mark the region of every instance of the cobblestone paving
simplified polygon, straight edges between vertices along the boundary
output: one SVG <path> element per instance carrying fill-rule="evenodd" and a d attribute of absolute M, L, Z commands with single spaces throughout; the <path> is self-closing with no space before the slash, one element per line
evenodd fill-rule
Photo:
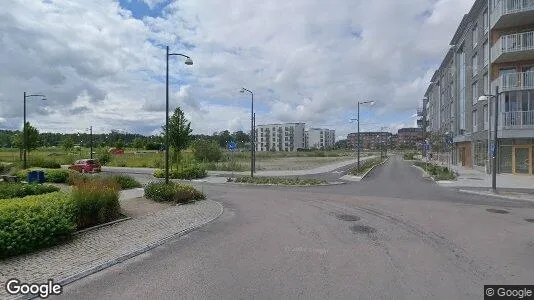
<path fill-rule="evenodd" d="M 222 207 L 219 203 L 209 200 L 205 200 L 191 204 L 174 206 L 150 215 L 132 219 L 101 228 L 76 235 L 72 241 L 31 254 L 0 261 L 0 299 L 5 299 L 9 296 L 5 290 L 5 284 L 8 279 L 15 278 L 27 283 L 46 283 L 48 279 L 52 279 L 56 282 L 101 265 L 183 231 L 203 224 L 217 217 L 222 211 Z"/>

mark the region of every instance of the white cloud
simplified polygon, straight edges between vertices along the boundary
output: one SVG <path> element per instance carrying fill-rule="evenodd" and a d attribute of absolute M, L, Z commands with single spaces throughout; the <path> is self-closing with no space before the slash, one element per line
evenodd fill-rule
<path fill-rule="evenodd" d="M 28 104 L 28 118 L 45 131 L 68 131 L 95 125 L 103 129 L 123 128 L 149 134 L 164 124 L 165 94 L 165 51 L 159 45 L 170 44 L 171 51 L 192 55 L 194 66 L 184 66 L 182 57 L 172 57 L 169 65 L 171 81 L 170 100 L 171 110 L 179 104 L 191 119 L 195 132 L 200 133 L 249 128 L 250 112 L 242 107 L 249 97 L 237 92 L 243 86 L 253 90 L 257 107 L 257 122 L 304 121 L 313 126 L 326 124 L 356 110 L 356 100 L 371 99 L 378 101 L 374 111 L 374 123 L 390 124 L 392 114 L 404 114 L 408 117 L 418 105 L 434 70 L 440 63 L 459 21 L 472 5 L 472 1 L 458 0 L 365 1 L 341 0 L 327 3 L 306 0 L 272 1 L 179 0 L 168 5 L 159 18 L 146 17 L 142 20 L 134 19 L 131 13 L 112 0 L 81 0 L 46 2 L 27 0 L 5 0 L 0 15 L 0 43 L 0 84 L 5 87 L 0 95 L 3 106 L 0 112 L 3 127 L 19 128 L 22 123 L 20 101 L 23 92 L 46 93 L 48 100 L 45 107 L 32 99 Z M 353 131 L 352 125 L 345 121 L 333 124 L 340 133 Z M 167 0 L 143 0 L 152 9 Z"/>

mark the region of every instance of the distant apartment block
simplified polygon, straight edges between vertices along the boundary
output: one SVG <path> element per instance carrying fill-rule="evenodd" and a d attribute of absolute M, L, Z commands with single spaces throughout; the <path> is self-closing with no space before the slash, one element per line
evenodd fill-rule
<path fill-rule="evenodd" d="M 448 132 L 453 136 L 452 163 L 472 168 L 489 171 L 493 168 L 488 154 L 492 145 L 493 125 L 495 114 L 493 97 L 479 102 L 480 95 L 495 95 L 497 87 L 498 118 L 497 165 L 498 172 L 507 173 L 534 175 L 534 0 L 476 0 L 470 10 L 463 18 L 450 42 L 450 47 L 438 69 L 434 74 L 424 96 L 429 100 L 424 104 L 425 121 L 419 124 L 431 133 L 435 132 L 443 134 Z"/>
<path fill-rule="evenodd" d="M 395 146 L 399 149 L 414 149 L 418 147 L 421 143 L 423 139 L 423 133 L 421 128 L 402 128 L 398 130 L 396 140 L 396 144 Z"/>
<path fill-rule="evenodd" d="M 305 131 L 305 149 L 330 149 L 334 147 L 335 141 L 335 130 L 326 129 L 322 128 L 311 128 Z"/>
<path fill-rule="evenodd" d="M 393 135 L 389 132 L 360 132 L 360 144 L 362 150 L 375 150 L 382 149 L 382 147 L 391 147 L 391 142 Z M 349 133 L 347 137 L 348 142 L 351 148 L 356 149 L 358 141 L 358 133 Z"/>
<path fill-rule="evenodd" d="M 305 123 L 285 123 L 283 124 L 269 124 L 256 126 L 255 139 L 255 147 L 256 151 L 294 151 L 305 148 Z"/>

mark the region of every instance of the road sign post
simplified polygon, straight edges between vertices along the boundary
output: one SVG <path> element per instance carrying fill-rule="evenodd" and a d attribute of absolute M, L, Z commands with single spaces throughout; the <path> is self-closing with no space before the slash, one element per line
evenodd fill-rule
<path fill-rule="evenodd" d="M 237 145 L 236 143 L 232 141 L 227 143 L 227 148 L 231 153 L 232 151 L 232 178 L 234 178 L 235 166 L 235 153 L 237 149 Z"/>

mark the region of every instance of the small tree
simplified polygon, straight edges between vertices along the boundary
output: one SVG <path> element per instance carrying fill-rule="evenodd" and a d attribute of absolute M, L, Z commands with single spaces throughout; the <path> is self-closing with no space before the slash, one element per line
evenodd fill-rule
<path fill-rule="evenodd" d="M 121 139 L 120 139 L 115 143 L 115 147 L 118 149 L 123 149 L 124 147 L 124 141 Z"/>
<path fill-rule="evenodd" d="M 71 137 L 67 137 L 63 139 L 62 144 L 63 149 L 68 152 L 72 150 L 74 146 L 74 142 L 72 138 Z"/>
<path fill-rule="evenodd" d="M 173 150 L 173 161 L 180 163 L 180 155 L 181 151 L 187 148 L 192 139 L 191 135 L 192 131 L 190 122 L 186 119 L 184 114 L 182 110 L 178 106 L 169 120 L 169 143 Z M 165 139 L 166 131 L 166 125 L 162 126 L 163 132 L 163 136 Z"/>
<path fill-rule="evenodd" d="M 28 152 L 32 151 L 38 147 L 39 139 L 39 133 L 37 129 L 35 127 L 31 126 L 29 122 L 27 122 L 24 127 L 24 131 L 26 132 L 27 138 L 27 143 L 26 148 Z M 19 132 L 14 135 L 12 141 L 14 146 L 18 148 L 19 148 L 22 152 L 24 143 L 23 142 L 23 135 Z"/>
<path fill-rule="evenodd" d="M 222 151 L 217 142 L 211 140 L 207 140 L 201 139 L 203 140 L 197 140 L 193 142 L 191 146 L 194 157 L 198 160 L 203 161 L 207 161 L 211 162 L 220 160 L 222 156 Z"/>
<path fill-rule="evenodd" d="M 139 151 L 139 149 L 144 147 L 144 143 L 142 139 L 139 138 L 135 138 L 132 143 L 133 147 L 137 150 L 135 151 Z"/>

